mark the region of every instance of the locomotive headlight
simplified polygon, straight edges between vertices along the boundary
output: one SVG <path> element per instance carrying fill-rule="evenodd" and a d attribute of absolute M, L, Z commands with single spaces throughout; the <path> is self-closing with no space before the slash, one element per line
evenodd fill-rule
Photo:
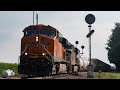
<path fill-rule="evenodd" d="M 27 55 L 27 53 L 24 54 Z"/>
<path fill-rule="evenodd" d="M 36 41 L 38 41 L 38 36 L 36 36 Z"/>
<path fill-rule="evenodd" d="M 45 56 L 45 53 L 42 53 L 43 56 Z"/>

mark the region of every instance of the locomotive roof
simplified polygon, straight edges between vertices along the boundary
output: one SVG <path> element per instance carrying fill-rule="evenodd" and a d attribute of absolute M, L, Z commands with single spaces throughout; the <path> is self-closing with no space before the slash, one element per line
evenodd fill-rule
<path fill-rule="evenodd" d="M 59 32 L 58 30 L 53 27 L 49 25 L 46 25 L 40 24 L 38 25 L 30 25 L 26 27 L 25 28 L 23 31 L 24 33 L 25 30 L 29 30 L 33 29 L 34 30 L 39 30 L 43 29 L 47 27 L 52 28 L 50 29 L 55 30 Z"/>

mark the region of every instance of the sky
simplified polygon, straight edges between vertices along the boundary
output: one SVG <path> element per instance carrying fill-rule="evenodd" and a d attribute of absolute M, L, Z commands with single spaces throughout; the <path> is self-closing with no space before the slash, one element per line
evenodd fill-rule
<path fill-rule="evenodd" d="M 83 45 L 85 46 L 84 51 L 83 49 L 84 54 L 83 56 L 87 58 L 89 57 L 89 41 L 87 37 L 86 39 L 86 36 L 89 32 L 88 25 L 85 21 L 85 18 L 87 14 L 92 14 L 95 16 L 96 20 L 92 25 L 92 29 L 96 31 L 91 35 L 91 57 L 94 58 L 100 59 L 100 60 L 109 64 L 109 61 L 107 57 L 107 50 L 105 49 L 108 37 L 112 34 L 111 29 L 114 29 L 115 25 L 115 22 L 119 22 L 120 20 L 120 11 L 37 11 L 38 15 L 38 23 L 41 24 L 53 26 L 55 28 L 66 38 L 68 39 L 68 41 L 75 45 L 75 41 L 79 41 L 79 43 L 77 46 L 82 52 L 81 47 Z M 28 26 L 33 24 L 33 11 L 0 11 L 0 62 L 17 63 L 18 63 L 18 58 L 20 55 L 20 49 L 21 39 L 23 36 L 23 29 Z"/>

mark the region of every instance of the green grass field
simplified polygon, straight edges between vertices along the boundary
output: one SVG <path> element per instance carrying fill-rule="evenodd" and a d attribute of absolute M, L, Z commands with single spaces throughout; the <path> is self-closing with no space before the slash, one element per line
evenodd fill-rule
<path fill-rule="evenodd" d="M 100 72 L 95 72 L 95 79 L 120 79 L 120 72 L 104 72 L 98 73 Z"/>
<path fill-rule="evenodd" d="M 0 63 L 0 77 L 1 75 L 3 70 L 5 70 L 10 69 L 15 71 L 15 76 L 19 75 L 18 74 L 18 64 L 6 63 Z"/>

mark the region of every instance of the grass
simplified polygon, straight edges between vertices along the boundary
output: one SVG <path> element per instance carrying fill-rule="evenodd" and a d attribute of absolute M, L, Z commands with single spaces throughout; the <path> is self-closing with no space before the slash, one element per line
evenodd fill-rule
<path fill-rule="evenodd" d="M 120 72 L 100 72 L 102 73 L 96 72 L 95 75 L 95 79 L 120 79 Z"/>
<path fill-rule="evenodd" d="M 15 71 L 15 76 L 18 76 L 18 64 L 8 63 L 0 63 L 0 77 L 2 75 L 2 71 L 5 70 L 10 69 Z"/>

